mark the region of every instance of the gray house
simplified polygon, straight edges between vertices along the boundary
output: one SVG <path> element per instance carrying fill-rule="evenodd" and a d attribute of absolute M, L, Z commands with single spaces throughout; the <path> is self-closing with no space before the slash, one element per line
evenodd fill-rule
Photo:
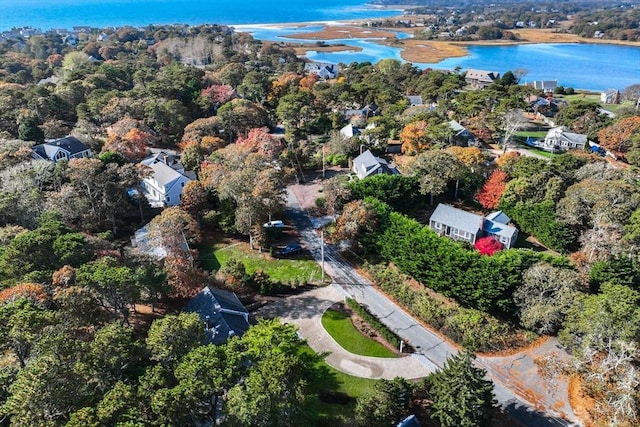
<path fill-rule="evenodd" d="M 588 141 L 587 136 L 582 134 L 569 132 L 567 128 L 561 126 L 550 129 L 545 137 L 544 141 L 541 141 L 540 146 L 541 148 L 554 151 L 555 150 L 584 149 Z"/>
<path fill-rule="evenodd" d="M 193 298 L 188 302 L 182 311 L 197 313 L 203 321 L 207 343 L 220 344 L 225 343 L 227 339 L 233 336 L 241 336 L 249 329 L 248 316 L 248 312 L 235 293 L 206 286 Z"/>
<path fill-rule="evenodd" d="M 446 204 L 439 204 L 430 218 L 429 227 L 434 231 L 441 235 L 449 237 L 455 240 L 465 241 L 474 244 L 481 237 L 492 237 L 501 242 L 505 248 L 512 248 L 515 244 L 518 235 L 518 231 L 515 227 L 508 225 L 510 218 L 501 211 L 494 212 L 485 217 L 462 210 Z"/>
<path fill-rule="evenodd" d="M 475 88 L 483 88 L 487 87 L 500 77 L 500 73 L 493 71 L 489 71 L 472 69 L 468 69 L 465 75 L 465 79 L 466 83 Z"/>
<path fill-rule="evenodd" d="M 55 163 L 60 160 L 67 160 L 92 157 L 92 154 L 90 148 L 73 136 L 69 136 L 59 139 L 46 141 L 45 143 L 32 147 L 32 158 L 40 160 L 48 160 Z"/>
<path fill-rule="evenodd" d="M 354 159 L 352 169 L 355 174 L 361 179 L 374 175 L 386 174 L 395 175 L 399 174 L 398 170 L 394 167 L 389 165 L 388 161 L 373 155 L 370 150 L 367 150 Z"/>

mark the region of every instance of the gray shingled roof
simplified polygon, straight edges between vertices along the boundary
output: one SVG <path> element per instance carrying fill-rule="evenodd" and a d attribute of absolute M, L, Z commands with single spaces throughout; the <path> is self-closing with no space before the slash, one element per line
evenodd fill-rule
<path fill-rule="evenodd" d="M 234 293 L 206 286 L 197 295 L 188 302 L 183 311 L 197 313 L 205 324 L 205 332 L 207 342 L 215 344 L 223 344 L 230 336 L 241 336 L 249 329 L 248 316 L 248 312 Z"/>
<path fill-rule="evenodd" d="M 441 203 L 437 207 L 433 214 L 431 215 L 430 220 L 445 224 L 470 233 L 475 234 L 482 228 L 483 221 L 483 217 L 454 207 L 453 206 Z"/>
<path fill-rule="evenodd" d="M 69 153 L 70 156 L 89 150 L 89 147 L 73 136 L 67 136 L 67 137 L 49 141 L 42 144 L 37 145 L 32 148 L 39 156 L 45 159 L 53 159 L 53 157 L 59 148 Z"/>

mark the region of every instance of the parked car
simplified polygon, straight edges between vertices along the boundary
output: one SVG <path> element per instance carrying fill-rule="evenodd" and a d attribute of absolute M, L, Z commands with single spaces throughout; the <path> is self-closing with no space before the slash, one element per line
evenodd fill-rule
<path fill-rule="evenodd" d="M 283 221 L 279 220 L 274 220 L 263 224 L 264 227 L 267 228 L 284 228 L 284 224 Z"/>
<path fill-rule="evenodd" d="M 301 252 L 302 251 L 302 247 L 301 245 L 297 243 L 292 243 L 294 244 L 290 244 L 283 248 L 276 253 L 280 256 L 287 256 L 297 254 Z"/>

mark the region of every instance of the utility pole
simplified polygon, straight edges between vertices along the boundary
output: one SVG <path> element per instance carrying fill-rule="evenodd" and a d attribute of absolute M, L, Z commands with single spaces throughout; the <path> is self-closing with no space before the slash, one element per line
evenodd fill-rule
<path fill-rule="evenodd" d="M 321 281 L 324 286 L 325 277 L 324 260 L 324 228 L 321 228 Z"/>
<path fill-rule="evenodd" d="M 325 169 L 326 171 L 325 164 L 325 146 L 323 143 L 322 148 L 322 176 L 324 180 L 325 178 Z"/>

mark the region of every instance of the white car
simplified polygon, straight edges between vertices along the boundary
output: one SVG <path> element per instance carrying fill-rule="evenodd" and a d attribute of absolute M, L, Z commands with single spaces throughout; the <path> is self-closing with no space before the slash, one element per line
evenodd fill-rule
<path fill-rule="evenodd" d="M 273 220 L 275 221 L 270 221 L 262 225 L 266 228 L 284 228 L 284 224 L 283 221 L 279 220 Z"/>

